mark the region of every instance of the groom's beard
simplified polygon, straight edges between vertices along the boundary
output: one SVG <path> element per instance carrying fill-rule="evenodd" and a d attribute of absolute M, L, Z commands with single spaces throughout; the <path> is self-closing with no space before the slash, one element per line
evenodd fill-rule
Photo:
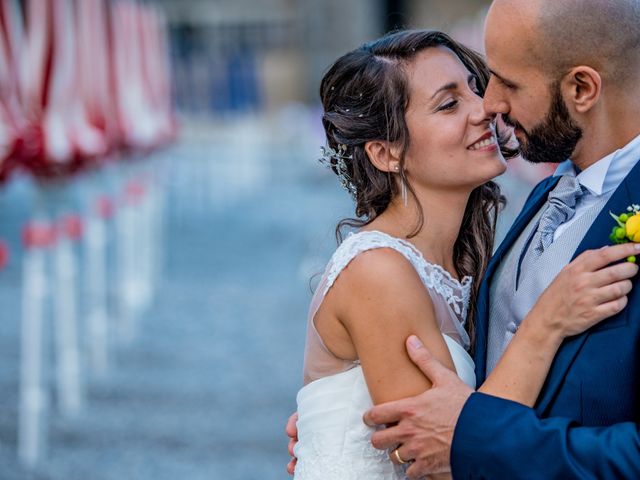
<path fill-rule="evenodd" d="M 544 120 L 528 132 L 519 124 L 504 114 L 503 119 L 507 125 L 520 129 L 526 139 L 521 142 L 519 149 L 522 157 L 533 163 L 560 163 L 571 157 L 579 140 L 582 136 L 582 129 L 573 121 L 561 95 L 560 87 L 557 82 L 553 87 L 552 99 L 549 112 Z"/>

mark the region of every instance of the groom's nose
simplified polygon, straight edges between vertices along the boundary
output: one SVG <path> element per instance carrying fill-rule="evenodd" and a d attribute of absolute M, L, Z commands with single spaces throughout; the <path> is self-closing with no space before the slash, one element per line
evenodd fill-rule
<path fill-rule="evenodd" d="M 487 112 L 494 115 L 501 114 L 508 114 L 510 110 L 508 102 L 503 92 L 504 86 L 500 85 L 498 80 L 493 74 L 490 78 L 486 89 L 483 98 L 484 107 Z"/>
<path fill-rule="evenodd" d="M 487 111 L 485 108 L 483 99 L 479 97 L 476 97 L 476 102 L 473 106 L 473 111 L 469 118 L 472 124 L 482 124 L 492 122 L 495 118 L 495 114 Z"/>

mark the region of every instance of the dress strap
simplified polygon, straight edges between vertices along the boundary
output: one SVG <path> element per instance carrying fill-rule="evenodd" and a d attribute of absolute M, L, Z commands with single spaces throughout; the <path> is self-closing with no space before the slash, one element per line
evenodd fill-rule
<path fill-rule="evenodd" d="M 330 261 L 326 275 L 326 280 L 324 287 L 323 296 L 327 293 L 344 268 L 358 255 L 366 251 L 379 248 L 391 248 L 402 254 L 414 267 L 424 282 L 426 282 L 424 267 L 424 260 L 420 252 L 416 250 L 414 246 L 407 242 L 379 231 L 361 231 L 363 232 L 352 233 L 345 239 L 335 252 Z"/>

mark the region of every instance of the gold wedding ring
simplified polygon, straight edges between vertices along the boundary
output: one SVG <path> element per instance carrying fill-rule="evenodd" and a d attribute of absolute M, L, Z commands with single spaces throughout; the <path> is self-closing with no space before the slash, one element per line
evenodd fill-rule
<path fill-rule="evenodd" d="M 398 463 L 399 464 L 403 464 L 408 463 L 408 462 L 402 459 L 399 453 L 399 447 L 392 452 L 392 453 Z"/>

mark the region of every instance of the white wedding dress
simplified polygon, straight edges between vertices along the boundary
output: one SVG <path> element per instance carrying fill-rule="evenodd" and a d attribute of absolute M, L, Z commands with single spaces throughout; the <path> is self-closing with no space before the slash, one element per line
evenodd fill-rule
<path fill-rule="evenodd" d="M 334 356 L 324 345 L 315 327 L 313 319 L 327 293 L 342 270 L 361 252 L 378 248 L 391 248 L 402 254 L 415 268 L 432 299 L 438 321 L 458 374 L 465 383 L 475 388 L 474 363 L 467 351 L 469 347 L 469 337 L 464 328 L 472 280 L 467 276 L 460 282 L 438 265 L 427 262 L 418 250 L 408 242 L 377 231 L 353 233 L 339 246 L 329 262 L 311 303 L 308 320 L 304 370 L 304 386 L 297 395 L 298 415 L 298 441 L 294 452 L 298 460 L 295 471 L 295 480 L 396 480 L 405 478 L 404 469 L 391 464 L 387 452 L 374 449 L 369 440 L 374 429 L 365 425 L 362 420 L 363 413 L 373 405 L 358 361 L 345 361 Z"/>

